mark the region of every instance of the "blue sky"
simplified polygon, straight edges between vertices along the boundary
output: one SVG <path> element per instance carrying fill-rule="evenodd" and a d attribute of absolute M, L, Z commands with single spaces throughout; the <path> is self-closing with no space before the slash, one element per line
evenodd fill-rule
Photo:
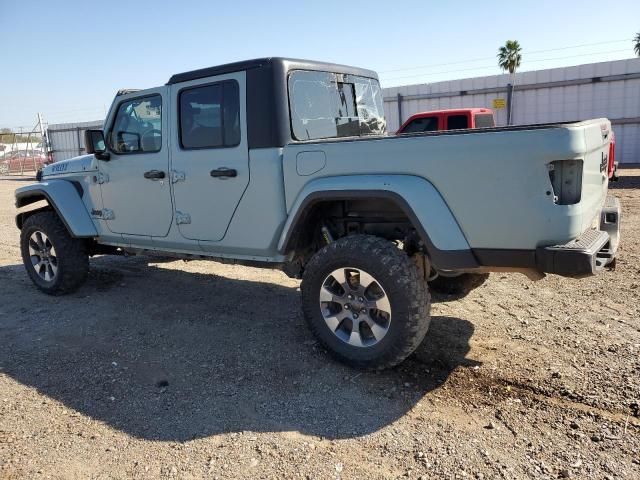
<path fill-rule="evenodd" d="M 107 0 L 94 2 L 69 0 L 24 1 L 0 0 L 0 127 L 32 126 L 39 111 L 49 123 L 101 119 L 118 88 L 144 88 L 164 84 L 172 73 L 239 60 L 265 56 L 288 56 L 349 64 L 378 70 L 384 87 L 500 73 L 495 61 L 496 49 L 508 39 L 519 40 L 525 52 L 521 71 L 633 57 L 631 38 L 640 30 L 640 4 L 639 0 L 519 1 L 368 1 L 217 1 Z"/>

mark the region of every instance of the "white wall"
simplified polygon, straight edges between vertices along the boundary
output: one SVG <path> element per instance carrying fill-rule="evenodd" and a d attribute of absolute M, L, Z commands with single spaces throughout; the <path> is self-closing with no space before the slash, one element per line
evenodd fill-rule
<path fill-rule="evenodd" d="M 617 140 L 616 157 L 622 163 L 640 163 L 640 77 L 628 79 L 605 78 L 612 75 L 640 74 L 640 58 L 520 73 L 516 75 L 513 108 L 513 124 L 523 124 L 568 121 L 604 117 L 611 119 Z M 403 122 L 411 115 L 420 111 L 464 107 L 491 107 L 494 98 L 506 98 L 506 92 L 472 94 L 473 90 L 505 87 L 509 81 L 509 74 L 389 88 L 384 89 L 385 113 L 389 126 L 389 131 L 395 131 L 399 127 L 398 118 L 397 95 L 410 96 L 430 96 L 446 94 L 439 98 L 404 99 L 402 103 Z M 548 88 L 534 87 L 548 82 L 577 81 L 586 81 L 582 85 L 552 86 Z M 496 111 L 498 125 L 506 125 L 506 109 Z M 602 77 L 602 81 L 591 81 L 595 77 Z M 468 95 L 460 95 L 460 91 L 469 91 Z"/>
<path fill-rule="evenodd" d="M 56 124 L 49 125 L 47 129 L 47 133 L 53 154 L 53 160 L 58 161 L 84 154 L 84 131 L 91 128 L 96 129 L 102 128 L 103 120 L 95 121 L 74 123 Z"/>

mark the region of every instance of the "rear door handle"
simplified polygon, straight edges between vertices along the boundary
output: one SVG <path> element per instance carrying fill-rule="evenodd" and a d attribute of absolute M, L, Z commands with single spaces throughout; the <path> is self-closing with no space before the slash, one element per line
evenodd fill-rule
<path fill-rule="evenodd" d="M 222 168 L 215 169 L 210 171 L 210 176 L 216 178 L 233 178 L 237 177 L 237 171 L 236 169 L 232 169 L 225 167 L 220 167 Z"/>
<path fill-rule="evenodd" d="M 144 178 L 147 179 L 157 180 L 158 179 L 164 179 L 166 175 L 164 171 L 156 170 L 151 170 L 144 173 Z"/>

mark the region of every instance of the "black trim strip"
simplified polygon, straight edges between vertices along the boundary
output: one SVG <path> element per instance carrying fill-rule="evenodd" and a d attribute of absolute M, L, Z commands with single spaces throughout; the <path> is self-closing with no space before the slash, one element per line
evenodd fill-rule
<path fill-rule="evenodd" d="M 536 250 L 506 249 L 473 249 L 473 252 L 480 265 L 490 267 L 537 268 L 536 259 Z"/>

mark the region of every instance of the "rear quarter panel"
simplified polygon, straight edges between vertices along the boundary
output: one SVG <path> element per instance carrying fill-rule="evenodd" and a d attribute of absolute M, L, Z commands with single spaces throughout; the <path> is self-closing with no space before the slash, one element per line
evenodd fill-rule
<path fill-rule="evenodd" d="M 604 120 L 539 129 L 510 131 L 467 131 L 450 134 L 403 136 L 293 144 L 284 147 L 283 168 L 287 213 L 309 181 L 324 177 L 363 175 L 411 175 L 425 179 L 435 187 L 455 218 L 471 248 L 502 249 L 533 249 L 539 246 L 568 241 L 584 231 L 598 213 L 606 192 L 606 176 L 599 172 L 599 154 L 608 145 L 599 132 Z M 554 204 L 547 165 L 554 160 L 583 159 L 585 164 L 582 200 L 576 205 L 558 205 Z M 304 151 L 322 151 L 326 158 L 324 167 L 309 175 L 299 175 L 297 169 L 297 154 Z M 427 212 L 437 206 L 425 204 L 417 206 Z"/>

